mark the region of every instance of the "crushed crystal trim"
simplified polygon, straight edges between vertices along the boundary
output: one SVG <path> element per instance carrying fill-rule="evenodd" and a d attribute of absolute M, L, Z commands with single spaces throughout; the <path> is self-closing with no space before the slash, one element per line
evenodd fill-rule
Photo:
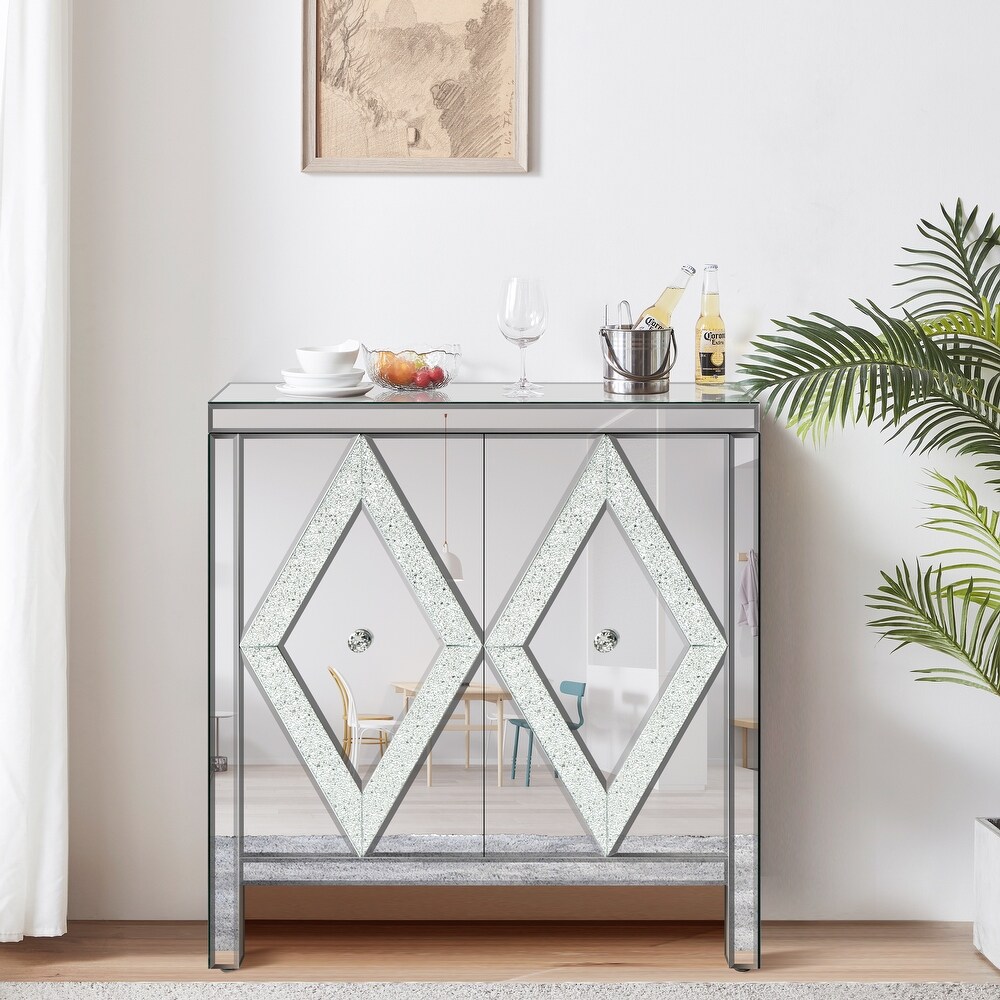
<path fill-rule="evenodd" d="M 249 669 L 302 760 L 340 830 L 360 857 L 371 853 L 440 729 L 451 713 L 457 695 L 480 660 L 482 647 L 479 631 L 444 574 L 371 441 L 359 435 L 328 484 L 322 498 L 246 630 L 240 645 Z M 363 505 L 443 645 L 380 761 L 364 787 L 304 689 L 282 645 L 339 542 Z"/>
<path fill-rule="evenodd" d="M 574 487 L 521 578 L 485 642 L 487 653 L 559 776 L 574 805 L 605 856 L 614 855 L 719 668 L 727 647 L 723 632 L 679 555 L 667 530 L 615 442 L 606 434 L 597 441 Z M 605 508 L 613 512 L 689 644 L 682 659 L 635 738 L 617 774 L 608 782 L 594 763 L 578 733 L 569 729 L 565 716 L 529 652 L 530 639 Z"/>

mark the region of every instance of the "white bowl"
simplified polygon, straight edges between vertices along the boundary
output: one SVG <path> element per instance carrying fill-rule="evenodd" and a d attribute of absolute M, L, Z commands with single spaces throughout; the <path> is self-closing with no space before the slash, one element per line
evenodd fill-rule
<path fill-rule="evenodd" d="M 287 370 L 283 370 L 282 375 L 286 385 L 317 388 L 324 387 L 347 387 L 359 384 L 364 374 L 362 369 L 353 369 L 343 372 L 331 374 L 321 374 L 307 373 L 297 368 Z"/>
<path fill-rule="evenodd" d="M 357 341 L 347 341 L 336 346 L 298 348 L 296 353 L 301 367 L 306 374 L 328 374 L 341 373 L 351 369 L 356 362 L 360 346 Z"/>

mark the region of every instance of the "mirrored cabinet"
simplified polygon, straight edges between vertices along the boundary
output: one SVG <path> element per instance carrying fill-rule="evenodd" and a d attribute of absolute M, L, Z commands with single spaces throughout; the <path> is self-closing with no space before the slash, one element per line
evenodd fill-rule
<path fill-rule="evenodd" d="M 288 400 L 264 384 L 233 384 L 209 404 L 210 546 L 210 965 L 238 968 L 243 952 L 243 890 L 245 885 L 723 885 L 726 893 L 726 960 L 735 967 L 759 966 L 758 651 L 759 409 L 736 391 L 674 386 L 668 395 L 620 400 L 595 385 L 555 385 L 540 398 L 513 402 L 495 385 L 456 385 L 422 399 L 390 394 L 335 401 Z"/>

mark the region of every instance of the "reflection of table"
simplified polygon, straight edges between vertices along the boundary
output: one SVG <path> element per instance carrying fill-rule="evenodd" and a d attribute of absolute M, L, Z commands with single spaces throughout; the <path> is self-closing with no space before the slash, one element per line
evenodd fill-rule
<path fill-rule="evenodd" d="M 503 773 L 504 716 L 504 702 L 511 699 L 509 692 L 496 685 L 469 684 L 461 694 L 460 698 L 464 705 L 464 723 L 452 723 L 445 726 L 443 732 L 464 732 L 466 744 L 466 769 L 470 766 L 471 732 L 497 732 L 497 784 L 502 787 Z M 491 703 L 496 707 L 496 725 L 473 724 L 471 714 L 472 706 L 474 702 Z M 411 700 L 415 697 L 421 685 L 421 681 L 395 681 L 390 683 L 394 691 L 402 695 L 404 699 L 404 713 L 408 711 Z M 429 786 L 432 781 L 432 750 L 427 759 L 427 782 Z"/>
<path fill-rule="evenodd" d="M 741 718 L 734 718 L 733 723 L 734 727 L 742 730 L 742 765 L 745 769 L 750 767 L 748 750 L 749 734 L 751 730 L 757 730 L 758 726 L 756 720 Z"/>
<path fill-rule="evenodd" d="M 229 711 L 217 711 L 213 713 L 214 727 L 214 738 L 211 759 L 213 771 L 218 772 L 224 772 L 228 770 L 228 757 L 220 755 L 219 751 L 220 745 L 220 720 L 233 718 L 233 712 Z"/>

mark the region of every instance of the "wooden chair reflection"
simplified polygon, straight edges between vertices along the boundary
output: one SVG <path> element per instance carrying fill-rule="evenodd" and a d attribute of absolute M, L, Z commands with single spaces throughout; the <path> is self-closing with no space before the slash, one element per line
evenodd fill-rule
<path fill-rule="evenodd" d="M 391 716 L 375 714 L 359 714 L 350 688 L 343 676 L 331 665 L 327 670 L 338 688 L 343 706 L 343 731 L 342 746 L 345 754 L 356 767 L 360 749 L 366 744 L 378 747 L 382 756 L 400 721 Z"/>

